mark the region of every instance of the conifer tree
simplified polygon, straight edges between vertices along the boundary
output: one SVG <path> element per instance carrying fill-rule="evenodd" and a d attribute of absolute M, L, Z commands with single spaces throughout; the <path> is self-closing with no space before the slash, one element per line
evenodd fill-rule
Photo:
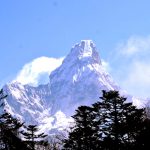
<path fill-rule="evenodd" d="M 42 145 L 46 145 L 47 141 L 46 142 L 45 137 L 48 136 L 43 133 L 39 134 L 36 133 L 39 131 L 39 130 L 37 126 L 38 125 L 28 125 L 26 128 L 25 126 L 26 130 L 27 131 L 23 131 L 21 132 L 22 134 L 26 140 L 26 142 L 30 145 L 32 150 L 35 150 L 35 146 L 37 143 L 37 145 L 41 144 Z"/>
<path fill-rule="evenodd" d="M 3 111 L 1 112 L 0 117 L 0 149 L 11 150 L 29 150 L 27 146 L 27 145 L 24 144 L 19 136 L 20 136 L 20 129 L 23 125 L 23 123 L 22 123 L 17 119 L 12 117 L 12 115 L 5 110 Z M 1 101 L 7 97 L 7 95 L 5 95 L 3 90 L 4 89 L 0 90 L 0 106 L 2 110 L 3 110 L 3 106 L 5 105 L 3 101 Z"/>
<path fill-rule="evenodd" d="M 149 118 L 145 118 L 145 119 L 142 123 L 140 131 L 138 134 L 138 136 L 136 136 L 135 148 L 133 149 L 138 150 L 140 149 L 141 150 L 147 150 L 150 146 L 150 140 L 149 142 L 150 136 L 150 119 Z"/>
<path fill-rule="evenodd" d="M 66 139 L 64 146 L 65 149 L 69 148 L 72 149 L 77 150 L 81 149 L 90 150 L 96 149 L 113 150 L 131 150 L 136 148 L 137 146 L 137 139 L 140 138 L 141 133 L 143 133 L 145 127 L 143 125 L 145 114 L 145 110 L 143 109 L 138 109 L 130 103 L 126 103 L 126 98 L 120 96 L 118 91 L 102 91 L 102 97 L 100 97 L 100 101 L 95 103 L 91 106 L 81 106 L 76 110 L 76 114 L 73 116 L 75 123 L 75 124 L 69 135 L 68 139 Z"/>
<path fill-rule="evenodd" d="M 101 108 L 98 111 L 97 115 L 101 120 L 100 128 L 99 129 L 101 133 L 102 131 L 103 137 L 103 144 L 104 148 L 117 150 L 120 149 L 130 149 L 134 146 L 136 139 L 140 133 L 141 131 L 142 123 L 144 119 L 144 109 L 138 109 L 130 103 L 126 103 L 126 98 L 120 96 L 118 91 L 111 91 L 107 92 L 102 90 L 103 94 L 101 98 L 100 96 L 101 101 L 97 103 L 93 104 L 93 108 L 97 107 Z M 111 146 L 111 147 L 108 146 L 112 145 Z"/>
<path fill-rule="evenodd" d="M 27 148 L 25 144 L 23 144 L 22 140 L 20 138 L 20 128 L 22 127 L 23 123 L 21 123 L 18 119 L 14 118 L 8 113 L 7 112 L 3 114 L 0 117 L 1 133 L 1 140 L 3 144 L 3 148 L 4 146 L 6 150 L 9 149 L 13 150 L 14 149 L 16 150 L 21 148 L 22 150 L 26 149 L 27 150 Z"/>
<path fill-rule="evenodd" d="M 65 140 L 64 148 L 68 148 L 76 150 L 84 149 L 85 150 L 92 150 L 99 149 L 100 147 L 100 136 L 98 132 L 98 126 L 94 125 L 95 122 L 94 121 L 95 117 L 93 113 L 92 114 L 93 110 L 91 107 L 85 106 L 81 106 L 76 110 L 76 114 L 72 116 L 74 118 L 75 122 L 75 124 L 71 130 L 72 130 L 69 134 L 69 138 Z"/>

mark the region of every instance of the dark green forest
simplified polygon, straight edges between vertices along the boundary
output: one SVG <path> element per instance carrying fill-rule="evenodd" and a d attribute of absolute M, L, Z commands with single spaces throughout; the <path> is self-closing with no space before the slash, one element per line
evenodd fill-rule
<path fill-rule="evenodd" d="M 37 125 L 28 125 L 27 126 L 25 122 L 21 122 L 10 114 L 4 110 L 0 117 L 0 149 L 3 150 L 61 150 L 59 149 L 68 150 L 149 150 L 150 144 L 150 130 L 149 107 L 145 105 L 145 108 L 138 108 L 131 103 L 132 102 L 127 102 L 127 98 L 120 96 L 119 91 L 102 91 L 102 95 L 99 101 L 95 103 L 90 106 L 79 106 L 72 117 L 74 119 L 74 123 L 70 127 L 67 136 L 62 134 L 53 136 L 49 136 L 43 133 L 38 133 L 39 129 Z M 7 97 L 1 89 L 0 91 L 0 107 L 4 106 L 3 100 Z"/>

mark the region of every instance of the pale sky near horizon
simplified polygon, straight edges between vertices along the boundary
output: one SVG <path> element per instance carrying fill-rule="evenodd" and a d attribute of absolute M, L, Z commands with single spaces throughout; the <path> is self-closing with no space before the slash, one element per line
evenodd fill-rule
<path fill-rule="evenodd" d="M 0 52 L 1 56 L 0 67 L 1 68 L 0 75 L 0 85 L 1 85 L 16 78 L 19 72 L 22 70 L 20 80 L 23 80 L 23 75 L 30 75 L 29 80 L 32 80 L 32 76 L 34 76 L 34 82 L 40 78 L 35 75 L 39 71 L 36 65 L 40 62 L 44 65 L 50 63 L 59 65 L 61 58 L 67 55 L 74 44 L 79 42 L 84 39 L 89 39 L 93 40 L 99 50 L 100 56 L 107 64 L 107 69 L 118 84 L 129 93 L 136 96 L 144 97 L 150 97 L 150 39 L 150 0 L 128 0 L 124 1 L 118 0 L 46 0 L 43 1 L 39 0 L 26 0 L 22 1 L 18 0 L 6 0 L 4 1 L 0 1 Z M 43 72 L 47 72 L 48 69 L 51 70 L 51 66 L 42 69 Z M 29 69 L 34 68 L 34 73 Z M 24 73 L 28 69 L 28 74 Z M 57 60 L 53 58 L 59 58 Z"/>

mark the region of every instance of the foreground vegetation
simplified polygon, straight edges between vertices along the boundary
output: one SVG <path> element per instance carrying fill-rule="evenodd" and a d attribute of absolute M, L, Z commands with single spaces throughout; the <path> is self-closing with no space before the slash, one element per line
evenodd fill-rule
<path fill-rule="evenodd" d="M 127 102 L 125 98 L 119 95 L 119 91 L 101 91 L 103 92 L 102 96 L 99 101 L 95 103 L 90 106 L 79 106 L 74 115 L 72 116 L 74 120 L 74 124 L 71 126 L 67 137 L 62 136 L 54 137 L 49 137 L 43 133 L 37 135 L 38 127 L 35 125 L 30 125 L 26 126 L 18 120 L 12 117 L 9 113 L 5 112 L 0 115 L 0 149 L 9 150 L 57 150 L 61 149 L 68 150 L 99 150 L 97 149 L 106 150 L 147 150 L 150 145 L 150 120 L 147 113 L 147 108 L 143 108 L 139 109 L 132 105 L 132 103 Z M 1 89 L 0 94 L 0 101 L 6 97 Z M 1 107 L 5 104 L 1 103 Z"/>

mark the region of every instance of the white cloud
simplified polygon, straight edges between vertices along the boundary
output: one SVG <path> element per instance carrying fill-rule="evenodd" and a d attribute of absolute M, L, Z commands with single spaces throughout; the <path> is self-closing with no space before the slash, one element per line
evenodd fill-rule
<path fill-rule="evenodd" d="M 149 90 L 150 92 L 150 58 L 150 36 L 145 37 L 141 37 L 137 36 L 138 37 L 133 36 L 135 37 L 131 37 L 125 42 L 121 43 L 119 47 L 117 47 L 117 51 L 116 55 L 117 55 L 115 62 L 116 63 L 113 70 L 113 74 L 117 76 L 118 84 L 124 89 L 131 94 L 135 96 L 138 96 L 143 98 L 150 97 Z"/>
<path fill-rule="evenodd" d="M 35 86 L 39 85 L 37 84 L 48 82 L 49 74 L 55 69 L 60 66 L 64 58 L 52 58 L 44 57 L 45 56 L 41 57 L 35 59 L 28 63 L 24 65 L 22 69 L 18 74 L 15 80 L 16 81 L 17 81 L 23 84 L 29 84 Z"/>
<path fill-rule="evenodd" d="M 40 84 L 47 83 L 48 83 L 49 79 L 49 76 L 51 72 L 61 65 L 64 58 L 65 57 L 59 58 L 54 58 L 44 57 L 45 56 L 37 58 L 26 64 L 25 64 L 21 70 L 17 75 L 17 77 L 12 81 L 16 81 L 22 83 L 23 85 L 28 84 L 33 85 L 31 86 L 36 86 Z M 102 59 L 102 64 L 105 70 L 108 72 L 111 70 L 110 66 L 108 62 Z"/>
<path fill-rule="evenodd" d="M 133 36 L 129 38 L 126 42 L 122 43 L 119 44 L 117 48 L 120 52 L 120 53 L 125 55 L 128 56 L 132 56 L 132 55 L 141 53 L 150 51 L 150 36 L 145 37 Z"/>
<path fill-rule="evenodd" d="M 110 63 L 102 59 L 101 61 L 102 65 L 107 72 L 110 72 L 111 68 L 109 64 Z"/>
<path fill-rule="evenodd" d="M 134 61 L 130 66 L 128 69 L 124 79 L 122 79 L 122 86 L 130 91 L 130 93 L 135 94 L 133 95 L 138 96 L 144 98 L 145 98 L 149 96 L 150 96 L 149 92 L 150 88 L 150 62 L 146 63 L 148 62 Z"/>

